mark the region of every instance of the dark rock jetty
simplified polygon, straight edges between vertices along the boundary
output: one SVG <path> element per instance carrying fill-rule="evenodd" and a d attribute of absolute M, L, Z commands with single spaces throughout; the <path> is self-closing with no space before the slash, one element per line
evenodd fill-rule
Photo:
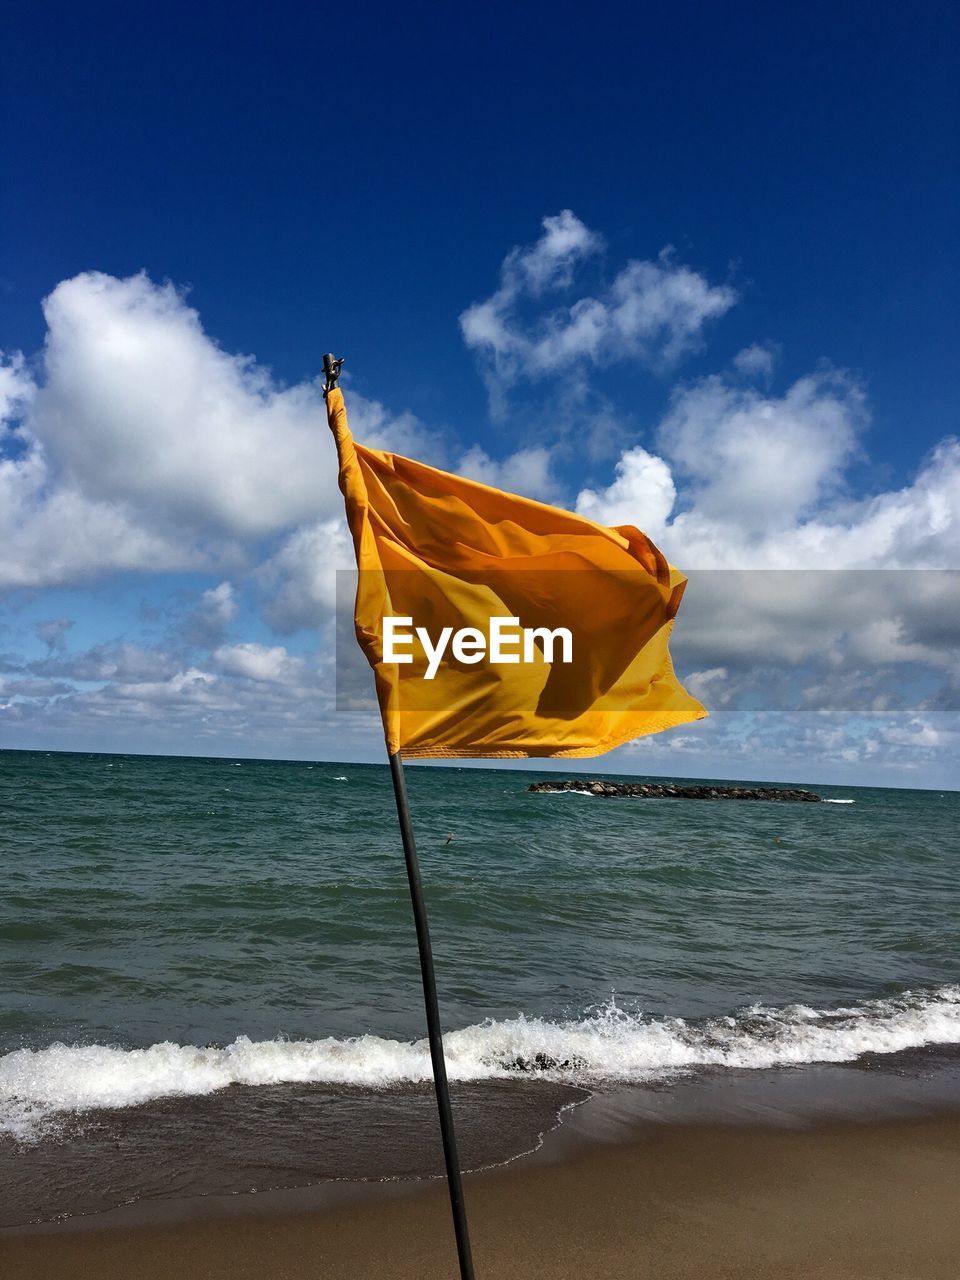
<path fill-rule="evenodd" d="M 673 798 L 819 802 L 822 797 L 810 791 L 793 788 L 752 787 L 609 782 L 567 779 L 555 781 L 533 783 L 526 788 L 530 792 L 584 792 L 603 798 Z"/>

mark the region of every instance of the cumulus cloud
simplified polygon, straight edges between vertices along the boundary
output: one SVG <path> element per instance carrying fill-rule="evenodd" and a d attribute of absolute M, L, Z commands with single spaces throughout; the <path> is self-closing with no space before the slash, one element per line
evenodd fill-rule
<path fill-rule="evenodd" d="M 562 487 L 553 472 L 553 458 L 549 449 L 539 446 L 519 450 L 499 461 L 492 458 L 479 446 L 474 446 L 462 456 L 456 469 L 458 473 L 487 485 L 546 502 L 562 500 Z"/>
<path fill-rule="evenodd" d="M 163 572 L 183 568 L 204 568 L 212 557 L 197 546 L 145 529 L 131 512 L 116 504 L 92 502 L 76 489 L 57 486 L 39 449 L 33 448 L 23 459 L 0 461 L 0 588 L 39 587 L 70 583 L 119 571 Z"/>
<path fill-rule="evenodd" d="M 318 478 L 332 503 L 331 452 L 320 390 L 314 383 L 280 391 L 251 358 L 224 353 L 203 331 L 197 314 L 171 285 L 156 286 L 142 274 L 125 280 L 90 272 L 58 285 L 43 305 L 48 331 L 45 353 L 46 383 L 38 393 L 29 425 L 59 473 L 93 499 L 131 501 L 161 523 L 183 520 L 193 528 L 213 527 L 240 535 L 261 534 L 316 514 Z"/>
<path fill-rule="evenodd" d="M 657 452 L 636 445 L 623 451 L 607 487 L 582 489 L 575 509 L 604 524 L 634 523 L 648 532 L 691 577 L 673 642 L 679 666 L 711 710 L 770 709 L 870 715 L 953 705 L 960 674 L 960 621 L 957 611 L 960 559 L 960 442 L 947 438 L 921 463 L 911 481 L 900 488 L 854 498 L 845 484 L 851 462 L 858 458 L 868 417 L 864 393 L 853 379 L 835 370 L 823 370 L 798 380 L 779 397 L 712 376 L 677 389 L 656 434 Z"/>
<path fill-rule="evenodd" d="M 99 643 L 85 650 L 73 653 L 55 652 L 42 659 L 30 663 L 27 668 L 34 674 L 51 676 L 82 683 L 104 683 L 115 681 L 120 683 L 165 681 L 174 676 L 178 670 L 179 658 L 173 651 L 159 647 L 148 648 L 127 642 L 117 643 Z"/>
<path fill-rule="evenodd" d="M 736 371 L 745 377 L 767 380 L 772 376 L 776 362 L 777 350 L 772 344 L 765 344 L 755 343 L 741 350 L 734 358 L 733 364 Z"/>
<path fill-rule="evenodd" d="M 580 491 L 575 504 L 577 513 L 604 525 L 640 525 L 652 537 L 656 538 L 665 527 L 675 504 L 677 493 L 670 468 L 663 459 L 650 453 L 641 446 L 634 446 L 623 453 L 616 465 L 614 479 L 608 487 L 600 491 L 587 488 Z"/>
<path fill-rule="evenodd" d="M 288 634 L 302 628 L 316 628 L 322 626 L 335 610 L 337 602 L 336 584 L 338 571 L 352 570 L 355 565 L 353 544 L 343 518 L 318 522 L 296 530 L 257 572 L 257 579 L 266 593 L 265 616 L 272 627 L 281 634 Z"/>
<path fill-rule="evenodd" d="M 819 715 L 766 712 L 749 716 L 730 714 L 699 723 L 697 733 L 672 735 L 668 744 L 657 738 L 640 739 L 623 751 L 634 767 L 641 764 L 645 772 L 666 766 L 665 771 L 697 776 L 789 780 L 811 784 L 848 782 L 859 784 L 951 787 L 956 779 L 951 757 L 960 742 L 954 721 L 932 715 L 848 717 L 838 721 L 825 711 Z"/>
<path fill-rule="evenodd" d="M 911 663 L 946 672 L 960 667 L 960 615 L 955 607 L 960 587 L 960 572 L 937 570 L 825 570 L 730 570 L 690 572 L 678 641 L 695 662 L 709 659 L 730 668 L 753 671 L 758 658 L 791 664 L 816 660 L 837 670 L 844 664 L 873 669 Z"/>
<path fill-rule="evenodd" d="M 915 718 L 903 725 L 892 725 L 884 727 L 881 732 L 881 738 L 884 743 L 895 747 L 926 748 L 938 748 L 960 742 L 960 735 L 957 731 L 921 718 Z"/>
<path fill-rule="evenodd" d="M 0 364 L 0 586 L 32 586 L 65 581 L 95 565 L 98 570 L 141 567 L 162 569 L 172 567 L 175 557 L 164 539 L 137 528 L 123 509 L 90 500 L 72 484 L 56 484 L 41 443 L 31 428 L 38 387 L 19 353 Z"/>
<path fill-rule="evenodd" d="M 6 426 L 0 437 L 0 586 L 48 585 L 120 569 L 207 569 L 245 563 L 251 544 L 340 511 L 334 454 L 319 385 L 316 381 L 283 388 L 251 357 L 226 353 L 203 329 L 197 314 L 172 285 L 155 285 L 143 273 L 125 280 L 91 271 L 59 284 L 43 304 L 48 331 L 37 382 L 20 356 L 6 362 L 0 373 L 0 404 Z M 417 441 L 418 426 L 410 416 L 391 417 L 379 404 L 351 395 L 351 419 L 357 434 L 371 445 L 406 450 Z"/>
<path fill-rule="evenodd" d="M 111 750 L 275 756 L 334 755 L 341 759 L 368 752 L 379 741 L 376 723 L 370 716 L 338 717 L 335 743 L 323 732 L 335 702 L 328 661 L 317 654 L 298 658 L 280 646 L 240 644 L 223 646 L 214 654 L 193 658 L 164 648 L 102 647 L 63 660 L 61 679 L 25 673 L 7 679 L 0 673 L 0 701 L 5 737 L 27 747 L 98 750 L 107 742 Z"/>
<path fill-rule="evenodd" d="M 189 643 L 211 648 L 222 640 L 227 629 L 238 613 L 238 606 L 233 586 L 229 581 L 225 581 L 203 592 L 196 607 L 187 614 L 183 624 L 183 632 Z"/>
<path fill-rule="evenodd" d="M 28 370 L 22 353 L 17 352 L 9 355 L 0 351 L 0 420 L 5 424 L 19 413 L 33 398 L 36 388 L 33 379 Z"/>
<path fill-rule="evenodd" d="M 338 719 L 335 739 L 319 730 L 333 705 L 330 646 L 304 659 L 278 643 L 244 641 L 238 600 L 259 593 L 265 619 L 279 636 L 327 625 L 337 606 L 336 570 L 354 567 L 322 401 L 315 382 L 284 388 L 255 359 L 222 351 L 175 288 L 90 273 L 60 284 L 46 303 L 48 338 L 41 358 L 0 361 L 0 587 L 71 583 L 119 570 L 205 570 L 209 583 L 155 647 L 112 641 L 69 653 L 69 619 L 53 615 L 33 627 L 48 653 L 35 661 L 12 655 L 0 664 L 5 725 L 19 742 L 87 744 L 108 732 L 117 746 L 178 751 L 185 741 L 220 749 L 341 754 L 364 738 L 350 719 Z M 719 761 L 817 759 L 841 767 L 904 761 L 917 768 L 957 751 L 956 725 L 942 714 L 960 706 L 960 627 L 956 606 L 960 552 L 960 442 L 944 439 L 901 486 L 862 495 L 849 484 L 869 420 L 865 395 L 856 378 L 825 366 L 772 393 L 776 348 L 758 343 L 740 350 L 725 374 L 677 385 L 657 427 L 639 439 L 603 400 L 602 450 L 590 441 L 589 415 L 579 414 L 577 462 L 606 472 L 572 496 L 562 480 L 571 458 L 570 432 L 551 431 L 552 448 L 531 444 L 499 459 L 479 446 L 460 451 L 455 470 L 489 484 L 567 506 L 604 524 L 639 524 L 691 575 L 674 642 L 681 675 L 719 716 L 696 731 L 636 748 L 644 760 L 686 758 L 690 770 L 716 774 Z M 581 286 L 601 272 L 603 240 L 568 211 L 546 220 L 540 240 L 507 256 L 496 293 L 461 316 L 463 332 L 486 376 L 507 386 L 556 374 L 578 359 L 597 366 L 628 358 L 661 368 L 700 343 L 706 326 L 735 303 L 733 289 L 712 284 L 669 253 L 625 265 L 603 289 Z M 351 393 L 351 423 L 365 442 L 416 455 L 424 450 L 424 430 L 412 419 Z"/>
<path fill-rule="evenodd" d="M 636 446 L 623 452 L 607 488 L 581 490 L 575 505 L 579 511 L 605 523 L 635 523 L 662 541 L 675 561 L 691 569 L 749 568 L 754 569 L 952 568 L 960 565 L 960 441 L 947 437 L 921 463 L 912 481 L 900 488 L 856 498 L 849 495 L 844 481 L 849 464 L 857 457 L 868 416 L 863 390 L 845 374 L 827 370 L 798 379 L 780 398 L 710 377 L 677 390 L 657 433 L 658 453 Z"/>
<path fill-rule="evenodd" d="M 839 490 L 845 466 L 850 460 L 866 417 L 863 394 L 858 385 L 843 374 L 829 372 L 801 378 L 780 398 L 766 397 L 753 389 L 733 388 L 718 377 L 707 378 L 676 393 L 658 434 L 659 445 L 688 486 L 688 499 L 699 520 L 737 527 L 741 539 L 767 538 L 794 525 Z"/>
<path fill-rule="evenodd" d="M 242 643 L 218 648 L 212 656 L 224 673 L 260 682 L 287 684 L 294 683 L 303 668 L 302 660 L 290 656 L 284 646 L 265 646 L 255 643 Z"/>
<path fill-rule="evenodd" d="M 213 704 L 217 699 L 216 676 L 201 669 L 192 667 L 185 670 L 178 670 L 164 680 L 117 681 L 105 687 L 102 693 L 104 697 L 89 700 L 94 704 L 108 699 L 137 702 L 142 706 L 150 704 L 162 711 L 171 703 L 184 704 Z"/>
<path fill-rule="evenodd" d="M 711 285 L 704 276 L 678 262 L 672 250 L 666 248 L 655 260 L 629 261 L 597 296 L 586 295 L 537 313 L 532 320 L 524 313 L 524 305 L 549 293 L 571 289 L 579 266 L 602 251 L 603 239 L 589 229 L 569 210 L 543 220 L 543 234 L 533 246 L 514 248 L 503 262 L 499 287 L 489 298 L 466 309 L 459 320 L 466 345 L 477 353 L 493 398 L 499 389 L 522 378 L 540 378 L 586 361 L 600 366 L 629 358 L 657 368 L 669 365 L 700 344 L 704 325 L 727 312 L 737 299 L 729 285 Z"/>

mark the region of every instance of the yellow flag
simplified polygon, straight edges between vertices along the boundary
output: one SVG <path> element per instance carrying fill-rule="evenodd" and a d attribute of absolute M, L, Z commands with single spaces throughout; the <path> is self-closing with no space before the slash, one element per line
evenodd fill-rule
<path fill-rule="evenodd" d="M 340 482 L 359 569 L 355 617 L 357 639 L 374 672 L 388 751 L 407 757 L 557 757 L 597 755 L 633 739 L 705 717 L 707 712 L 677 681 L 669 655 L 668 638 L 686 581 L 644 534 L 630 525 L 610 529 L 572 513 L 473 482 L 392 453 L 366 448 L 352 439 L 340 389 L 327 393 L 328 420 L 337 442 Z"/>

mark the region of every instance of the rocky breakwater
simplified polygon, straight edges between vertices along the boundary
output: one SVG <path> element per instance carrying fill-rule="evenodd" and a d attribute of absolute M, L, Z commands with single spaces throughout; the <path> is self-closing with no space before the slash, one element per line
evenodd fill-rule
<path fill-rule="evenodd" d="M 585 779 L 568 779 L 555 781 L 533 783 L 528 786 L 527 791 L 548 793 L 569 792 L 585 793 L 603 798 L 661 798 L 726 799 L 772 801 L 819 802 L 822 797 L 810 791 L 796 788 L 722 786 L 695 784 L 605 782 Z"/>

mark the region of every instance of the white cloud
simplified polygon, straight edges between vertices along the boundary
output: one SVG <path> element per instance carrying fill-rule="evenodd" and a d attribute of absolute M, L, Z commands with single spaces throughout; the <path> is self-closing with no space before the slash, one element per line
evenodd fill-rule
<path fill-rule="evenodd" d="M 184 619 L 183 628 L 186 638 L 192 643 L 209 647 L 219 642 L 238 614 L 238 604 L 233 586 L 229 581 L 225 581 L 203 592 L 197 605 Z"/>
<path fill-rule="evenodd" d="M 576 266 L 583 259 L 602 250 L 604 246 L 603 238 L 597 233 L 591 231 L 568 209 L 555 216 L 547 216 L 542 220 L 543 234 L 533 247 L 513 249 L 504 262 L 502 272 L 505 286 L 518 291 L 524 289 L 535 297 L 550 289 L 570 285 Z"/>
<path fill-rule="evenodd" d="M 0 585 L 45 585 L 123 570 L 202 569 L 217 576 L 156 649 L 112 641 L 72 656 L 67 650 L 67 619 L 51 617 L 38 633 L 50 651 L 36 662 L 12 657 L 3 689 L 5 726 L 22 741 L 88 743 L 129 732 L 128 747 L 175 750 L 190 740 L 230 749 L 296 741 L 307 754 L 339 754 L 352 731 L 345 723 L 324 738 L 321 726 L 333 700 L 329 650 L 302 660 L 280 644 L 227 643 L 228 630 L 239 625 L 237 585 L 262 591 L 267 622 L 280 633 L 325 625 L 336 605 L 336 569 L 354 567 L 322 402 L 314 382 L 284 389 L 253 359 L 223 352 L 173 287 L 90 274 L 60 284 L 46 304 L 49 332 L 43 359 L 0 364 Z M 710 750 L 730 761 L 813 759 L 855 768 L 867 761 L 920 765 L 953 752 L 960 737 L 934 716 L 957 706 L 960 674 L 956 578 L 918 570 L 955 568 L 960 560 L 960 442 L 944 439 L 903 486 L 854 499 L 847 483 L 868 418 L 863 392 L 852 377 L 823 368 L 772 395 L 775 348 L 755 343 L 735 356 L 728 378 L 705 378 L 676 389 L 657 432 L 641 444 L 605 417 L 602 434 L 618 457 L 605 482 L 581 488 L 573 506 L 601 523 L 638 524 L 692 577 L 674 643 L 682 673 L 720 717 L 662 747 L 706 768 Z M 705 324 L 732 306 L 735 296 L 667 256 L 625 266 L 607 288 L 559 298 L 600 255 L 603 241 L 570 212 L 546 220 L 541 240 L 508 256 L 498 292 L 463 315 L 464 334 L 487 372 L 511 382 L 556 373 L 578 358 L 599 364 L 625 357 L 660 365 L 699 343 Z M 572 446 L 567 436 L 553 450 L 531 445 L 499 460 L 477 446 L 462 454 L 456 469 L 490 485 L 565 504 L 557 475 Z M 424 441 L 417 422 L 351 394 L 351 423 L 364 442 L 417 455 Z M 758 701 L 772 711 L 747 733 L 727 721 Z M 600 461 L 580 413 L 575 457 L 592 467 Z M 867 727 L 836 722 L 851 712 L 874 718 Z"/>
<path fill-rule="evenodd" d="M 891 725 L 884 728 L 881 733 L 882 740 L 885 744 L 897 747 L 926 748 L 939 748 L 957 743 L 960 737 L 957 732 L 922 719 L 914 719 L 903 725 Z"/>
<path fill-rule="evenodd" d="M 720 716 L 697 724 L 698 734 L 671 735 L 669 739 L 647 738 L 630 745 L 623 754 L 643 759 L 646 772 L 661 767 L 711 777 L 770 778 L 811 784 L 851 782 L 856 785 L 947 787 L 955 784 L 954 752 L 960 736 L 945 718 L 884 716 L 848 717 L 838 722 L 826 711 L 820 715 L 769 713 L 752 716 Z"/>
<path fill-rule="evenodd" d="M 216 676 L 201 669 L 191 667 L 182 671 L 178 671 L 164 680 L 151 680 L 135 682 L 120 681 L 109 686 L 102 693 L 113 699 L 154 705 L 162 715 L 167 703 L 206 704 L 216 701 Z M 95 697 L 89 700 L 92 705 L 102 704 L 102 700 Z"/>
<path fill-rule="evenodd" d="M 302 659 L 291 657 L 283 646 L 265 646 L 255 643 L 241 643 L 218 648 L 213 655 L 221 670 L 227 674 L 261 682 L 287 684 L 294 683 L 303 669 Z"/>
<path fill-rule="evenodd" d="M 10 424 L 0 441 L 0 586 L 47 585 L 121 569 L 153 570 L 200 569 L 243 564 L 251 542 L 340 512 L 334 451 L 317 382 L 282 388 L 253 358 L 226 353 L 204 332 L 197 314 L 171 285 L 156 286 L 143 274 L 122 280 L 100 273 L 86 273 L 58 285 L 44 305 L 48 329 L 39 385 L 34 384 L 21 357 L 6 363 L 0 373 L 0 403 Z M 381 406 L 351 395 L 351 425 L 369 445 L 405 450 L 417 440 L 417 425 L 411 417 L 391 418 Z"/>
<path fill-rule="evenodd" d="M 50 653 L 46 658 L 30 663 L 28 668 L 35 674 L 60 677 L 74 681 L 94 683 L 116 681 L 127 684 L 170 680 L 178 671 L 178 660 L 172 653 L 160 648 L 145 648 L 139 645 L 124 642 L 115 644 L 99 643 L 82 652 L 70 654 L 58 651 Z"/>
<path fill-rule="evenodd" d="M 733 504 L 733 488 L 714 493 L 721 501 L 706 511 L 696 504 L 674 518 L 669 527 L 670 553 L 689 567 L 757 566 L 787 569 L 810 568 L 952 568 L 960 565 L 960 443 L 947 439 L 922 463 L 913 480 L 904 487 L 861 499 L 811 500 L 808 511 L 794 511 L 794 522 L 785 521 L 781 512 L 771 511 L 767 528 L 757 522 L 757 509 L 746 496 L 743 517 Z M 799 492 L 795 479 L 771 478 L 771 487 L 789 496 Z M 807 489 L 809 474 L 799 477 Z"/>
<path fill-rule="evenodd" d="M 658 432 L 659 454 L 635 446 L 622 454 L 609 487 L 580 491 L 576 509 L 604 523 L 635 523 L 662 541 L 668 556 L 688 569 L 757 569 L 952 568 L 960 566 L 960 441 L 945 438 L 921 464 L 913 480 L 901 488 L 855 499 L 846 495 L 845 470 L 858 455 L 860 436 L 868 418 L 863 391 L 845 374 L 829 371 L 801 378 L 781 397 L 769 396 L 710 377 L 677 390 Z"/>
<path fill-rule="evenodd" d="M 236 617 L 237 607 L 234 591 L 230 582 L 226 581 L 221 583 L 217 587 L 206 590 L 202 594 L 200 607 L 220 624 L 226 626 Z"/>
<path fill-rule="evenodd" d="M 843 484 L 868 419 L 863 393 L 852 379 L 831 370 L 801 378 L 779 398 L 712 377 L 678 389 L 657 434 L 657 455 L 637 445 L 622 454 L 607 488 L 580 490 L 575 509 L 604 524 L 638 524 L 691 576 L 673 643 L 678 660 L 709 707 L 826 708 L 834 714 L 875 714 L 912 704 L 951 705 L 960 675 L 960 616 L 957 611 L 958 575 L 943 571 L 960 568 L 960 442 L 945 439 L 920 466 L 913 480 L 901 488 L 853 500 Z"/>
<path fill-rule="evenodd" d="M 459 318 L 464 340 L 481 358 L 492 397 L 503 387 L 521 378 L 538 378 L 586 361 L 601 365 L 631 358 L 652 366 L 667 365 L 699 345 L 705 323 L 726 313 L 737 299 L 731 286 L 711 286 L 704 276 L 677 262 L 671 249 L 664 250 L 655 261 L 630 261 L 598 296 L 583 296 L 543 313 L 530 322 L 523 316 L 523 302 L 572 285 L 579 264 L 600 252 L 604 242 L 567 209 L 556 217 L 543 219 L 544 234 L 533 246 L 513 249 L 502 265 L 500 286 L 491 297 L 466 309 Z"/>
<path fill-rule="evenodd" d="M 579 493 L 575 506 L 577 513 L 604 525 L 635 525 L 656 540 L 664 529 L 676 501 L 676 489 L 669 466 L 663 459 L 653 455 L 640 446 L 635 446 L 622 454 L 615 467 L 615 477 L 609 487 L 599 492 L 588 488 Z"/>
<path fill-rule="evenodd" d="M 874 673 L 897 665 L 916 664 L 936 673 L 960 669 L 960 614 L 957 609 L 960 575 L 939 570 L 728 570 L 691 572 L 677 631 L 677 648 L 690 662 L 718 664 L 736 671 L 755 672 L 757 662 L 791 665 L 813 662 L 838 676 L 860 668 Z"/>
<path fill-rule="evenodd" d="M 456 470 L 460 474 L 484 484 L 546 502 L 557 502 L 561 497 L 561 487 L 553 473 L 551 451 L 541 446 L 522 449 L 499 461 L 492 459 L 480 446 L 474 446 L 462 456 Z"/>
<path fill-rule="evenodd" d="M 27 368 L 23 355 L 19 352 L 8 356 L 0 351 L 0 422 L 5 423 L 21 412 L 25 405 L 32 401 L 36 389 L 35 384 Z"/>
<path fill-rule="evenodd" d="M 318 502 L 333 506 L 332 449 L 319 387 L 312 383 L 281 391 L 251 358 L 226 354 L 203 331 L 197 314 L 171 285 L 155 286 L 144 274 L 122 280 L 98 273 L 87 273 L 59 284 L 43 305 L 48 331 L 44 358 L 46 381 L 36 398 L 29 425 L 56 471 L 93 500 L 132 502 L 159 522 L 184 521 L 193 529 L 211 527 L 241 536 L 259 535 L 317 514 Z"/>
<path fill-rule="evenodd" d="M 688 486 L 688 499 L 698 518 L 737 528 L 740 538 L 769 537 L 780 529 L 789 528 L 838 490 L 845 466 L 850 460 L 866 416 L 862 390 L 843 374 L 830 372 L 800 378 L 781 398 L 767 397 L 752 389 L 734 388 L 718 377 L 706 378 L 676 393 L 658 434 L 659 445 Z"/>
<path fill-rule="evenodd" d="M 772 376 L 776 361 L 777 350 L 770 344 L 759 344 L 755 343 L 741 350 L 734 358 L 733 364 L 736 371 L 745 377 L 756 378 L 767 380 Z"/>
<path fill-rule="evenodd" d="M 0 588 L 50 586 L 126 570 L 163 572 L 181 568 L 204 568 L 210 557 L 197 547 L 154 532 L 139 525 L 132 513 L 115 504 L 92 502 L 74 488 L 57 488 L 38 450 L 19 460 L 0 462 Z"/>
<path fill-rule="evenodd" d="M 336 607 L 337 572 L 355 569 L 353 542 L 343 519 L 331 519 L 307 526 L 294 532 L 279 549 L 257 572 L 257 579 L 268 594 L 265 615 L 269 623 L 283 635 L 303 628 L 317 628 L 330 618 Z"/>
<path fill-rule="evenodd" d="M 164 539 L 136 527 L 122 509 L 87 499 L 73 484 L 56 484 L 42 446 L 32 430 L 31 421 L 36 406 L 37 388 L 22 356 L 17 354 L 0 364 L 0 587 L 41 585 L 70 580 L 75 574 L 89 571 L 92 564 L 101 570 L 143 567 L 164 569 L 185 558 L 184 553 L 175 554 Z"/>
<path fill-rule="evenodd" d="M 732 693 L 730 688 L 729 673 L 725 667 L 715 667 L 695 671 L 686 676 L 684 683 L 690 693 L 705 704 L 715 708 L 724 706 L 731 699 Z"/>

